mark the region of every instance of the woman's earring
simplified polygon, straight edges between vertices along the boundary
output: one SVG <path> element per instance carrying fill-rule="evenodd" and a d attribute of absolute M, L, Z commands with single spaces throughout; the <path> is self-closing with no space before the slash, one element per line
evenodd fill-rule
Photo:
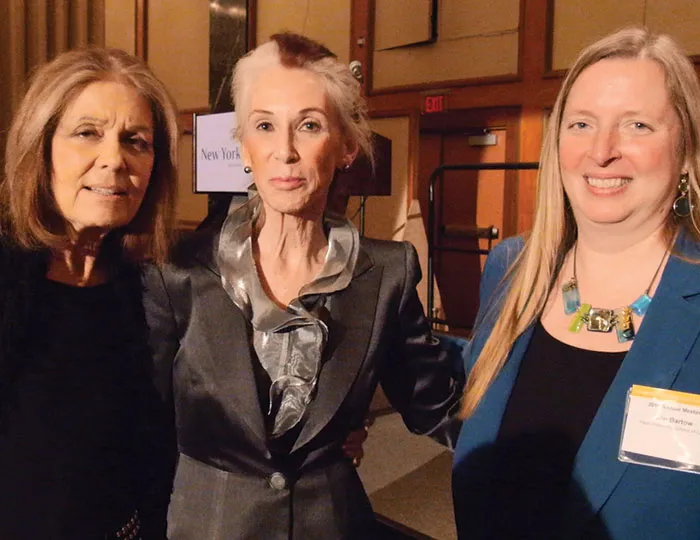
<path fill-rule="evenodd" d="M 681 217 L 688 217 L 693 209 L 689 199 L 689 174 L 686 172 L 681 174 L 679 186 L 678 185 L 679 195 L 675 200 L 672 207 L 676 216 Z"/>
<path fill-rule="evenodd" d="M 341 170 L 345 172 L 349 170 L 351 166 L 351 164 L 350 163 L 346 163 L 342 168 Z"/>
<path fill-rule="evenodd" d="M 249 174 L 251 174 L 252 170 L 251 167 L 247 166 L 244 166 L 244 170 L 243 168 L 244 173 Z"/>

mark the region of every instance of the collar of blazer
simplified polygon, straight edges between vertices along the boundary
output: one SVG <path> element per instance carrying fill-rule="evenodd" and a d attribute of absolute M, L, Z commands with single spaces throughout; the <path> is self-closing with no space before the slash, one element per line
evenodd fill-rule
<path fill-rule="evenodd" d="M 307 417 L 293 448 L 292 453 L 310 442 L 333 418 L 359 374 L 367 353 L 374 326 L 383 268 L 375 264 L 369 251 L 364 248 L 362 239 L 352 281 L 347 288 L 333 295 L 330 305 L 331 320 L 330 335 L 318 381 L 317 394 L 307 409 Z M 257 394 L 249 347 L 235 336 L 247 331 L 247 324 L 243 315 L 222 288 L 218 297 L 222 305 L 230 305 L 232 309 L 214 314 L 216 320 L 201 326 L 205 328 L 220 328 L 221 323 L 234 330 L 209 341 L 220 344 L 211 353 L 210 368 L 219 373 L 213 379 L 218 385 L 230 387 L 232 380 L 237 380 L 235 392 L 213 390 L 218 395 L 227 395 L 224 405 L 232 418 L 241 418 L 262 444 L 266 446 L 266 434 Z M 177 257 L 186 260 L 194 260 L 212 272 L 216 281 L 221 279 L 216 254 L 220 232 L 225 216 L 221 216 L 183 242 Z M 235 374 L 228 359 L 232 353 L 245 359 L 236 366 Z"/>

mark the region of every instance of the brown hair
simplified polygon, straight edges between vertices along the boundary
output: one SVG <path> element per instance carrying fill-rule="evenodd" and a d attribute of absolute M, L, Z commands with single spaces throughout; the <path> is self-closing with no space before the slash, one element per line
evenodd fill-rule
<path fill-rule="evenodd" d="M 90 48 L 63 53 L 35 73 L 15 115 L 8 136 L 5 157 L 5 175 L 0 186 L 0 226 L 4 235 L 24 249 L 62 249 L 68 239 L 65 221 L 56 207 L 51 186 L 51 142 L 59 121 L 69 104 L 92 82 L 115 81 L 135 88 L 150 104 L 154 120 L 154 143 L 155 159 L 149 184 L 142 203 L 136 215 L 129 224 L 109 233 L 110 237 L 119 236 L 124 255 L 132 261 L 152 260 L 161 263 L 166 259 L 170 248 L 177 188 L 177 108 L 164 86 L 142 61 L 118 49 Z"/>
<path fill-rule="evenodd" d="M 559 157 L 559 140 L 564 109 L 573 85 L 585 69 L 602 60 L 615 58 L 652 60 L 661 66 L 665 74 L 668 95 L 681 124 L 678 158 L 678 166 L 687 168 L 691 201 L 700 201 L 700 85 L 693 65 L 673 39 L 666 35 L 657 35 L 640 28 L 628 28 L 613 33 L 594 43 L 582 51 L 565 78 L 555 103 L 543 142 L 538 179 L 537 204 L 533 227 L 523 249 L 510 267 L 506 276 L 507 290 L 502 287 L 482 312 L 498 313 L 494 327 L 469 375 L 460 414 L 465 418 L 471 415 L 503 366 L 515 341 L 541 314 L 566 254 L 571 248 L 577 237 L 577 225 L 562 186 Z M 697 238 L 700 219 L 700 204 L 695 203 L 690 218 L 674 219 L 669 207 L 668 234 L 681 226 Z"/>
<path fill-rule="evenodd" d="M 305 69 L 318 75 L 325 85 L 326 95 L 338 116 L 344 135 L 350 144 L 356 146 L 371 162 L 373 154 L 371 139 L 371 131 L 368 124 L 366 105 L 361 93 L 361 87 L 350 71 L 348 66 L 338 61 L 337 56 L 320 43 L 301 35 L 289 32 L 273 34 L 269 41 L 251 51 L 238 62 L 234 70 L 232 88 L 232 97 L 238 119 L 238 125 L 236 136 L 240 139 L 245 136 L 244 126 L 251 100 L 250 92 L 258 73 L 271 66 L 280 65 L 289 68 Z"/>

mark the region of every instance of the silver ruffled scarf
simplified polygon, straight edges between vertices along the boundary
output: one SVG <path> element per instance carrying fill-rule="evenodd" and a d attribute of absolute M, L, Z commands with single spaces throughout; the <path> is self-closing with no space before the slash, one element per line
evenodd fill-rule
<path fill-rule="evenodd" d="M 253 347 L 261 364 L 270 377 L 268 419 L 270 423 L 269 434 L 272 438 L 281 436 L 299 423 L 314 395 L 328 336 L 327 318 L 329 295 L 347 287 L 351 280 L 359 251 L 359 235 L 356 228 L 346 219 L 329 216 L 324 217 L 324 225 L 328 233 L 328 248 L 324 266 L 316 278 L 302 288 L 298 296 L 284 310 L 270 300 L 261 284 L 253 257 L 252 246 L 253 225 L 262 211 L 262 205 L 258 197 L 230 212 L 222 227 L 217 254 L 223 287 L 234 303 L 245 315 L 253 326 Z"/>

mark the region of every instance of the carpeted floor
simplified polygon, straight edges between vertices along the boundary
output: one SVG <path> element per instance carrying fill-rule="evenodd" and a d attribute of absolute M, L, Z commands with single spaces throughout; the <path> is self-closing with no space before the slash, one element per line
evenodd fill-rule
<path fill-rule="evenodd" d="M 387 531 L 387 538 L 410 538 L 442 540 L 456 540 L 450 482 L 452 454 L 443 447 L 428 438 L 414 435 L 408 432 L 397 412 L 378 416 L 371 427 L 365 446 L 365 458 L 358 470 L 375 510 L 381 520 L 391 526 L 388 530 L 399 530 L 397 537 Z"/>

